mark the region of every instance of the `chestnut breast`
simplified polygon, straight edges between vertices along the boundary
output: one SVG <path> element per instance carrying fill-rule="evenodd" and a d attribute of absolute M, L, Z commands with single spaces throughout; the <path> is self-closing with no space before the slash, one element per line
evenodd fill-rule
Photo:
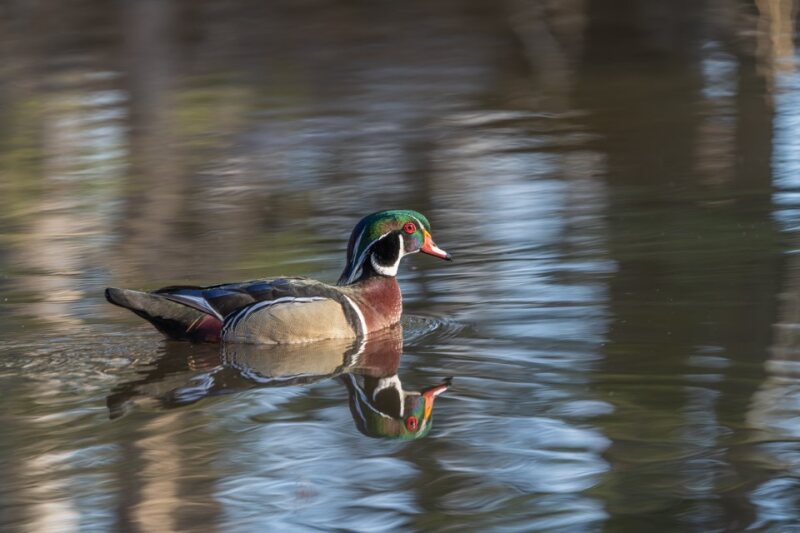
<path fill-rule="evenodd" d="M 375 276 L 347 287 L 345 293 L 359 306 L 364 317 L 368 332 L 377 331 L 391 326 L 399 322 L 402 314 L 402 296 L 399 285 L 394 277 Z"/>

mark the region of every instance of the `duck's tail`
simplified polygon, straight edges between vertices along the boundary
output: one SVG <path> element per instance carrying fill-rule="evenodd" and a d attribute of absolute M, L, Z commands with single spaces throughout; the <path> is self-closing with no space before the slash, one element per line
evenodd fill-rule
<path fill-rule="evenodd" d="M 219 318 L 161 294 L 109 287 L 105 291 L 105 297 L 111 303 L 130 310 L 150 323 L 169 338 L 177 340 L 187 340 L 197 342 L 218 342 L 222 323 Z"/>

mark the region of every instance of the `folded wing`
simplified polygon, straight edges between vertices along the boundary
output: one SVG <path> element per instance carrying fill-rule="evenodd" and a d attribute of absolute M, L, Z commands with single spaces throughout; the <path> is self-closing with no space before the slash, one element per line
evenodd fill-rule
<path fill-rule="evenodd" d="M 128 309 L 147 320 L 171 339 L 205 342 L 225 341 L 256 343 L 279 343 L 302 342 L 333 338 L 350 338 L 363 333 L 358 311 L 352 302 L 335 287 L 319 282 L 302 278 L 281 278 L 277 279 L 263 279 L 205 287 L 185 286 L 166 287 L 153 292 L 145 292 L 126 289 L 108 288 L 105 293 L 108 301 Z"/>

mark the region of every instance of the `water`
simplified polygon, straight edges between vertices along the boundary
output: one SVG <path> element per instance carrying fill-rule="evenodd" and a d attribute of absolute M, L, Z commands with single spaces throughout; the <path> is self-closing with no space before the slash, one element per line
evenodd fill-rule
<path fill-rule="evenodd" d="M 800 529 L 800 262 L 800 179 L 796 4 L 793 0 L 680 2 L 575 0 L 554 2 L 182 2 L 7 2 L 0 6 L 0 467 L 0 529 L 11 531 L 489 530 L 550 531 L 794 531 Z M 145 324 L 102 300 L 106 285 L 143 288 L 293 274 L 334 281 L 341 271 L 348 234 L 361 215 L 387 207 L 415 208 L 430 218 L 437 243 L 455 256 L 453 264 L 418 255 L 405 260 L 400 276 L 407 311 L 401 335 L 374 353 L 369 368 L 348 366 L 351 345 L 254 354 L 165 341 Z M 432 427 L 417 439 L 389 438 L 358 418 L 359 390 L 375 386 L 376 375 L 411 394 L 454 379 L 435 404 Z"/>

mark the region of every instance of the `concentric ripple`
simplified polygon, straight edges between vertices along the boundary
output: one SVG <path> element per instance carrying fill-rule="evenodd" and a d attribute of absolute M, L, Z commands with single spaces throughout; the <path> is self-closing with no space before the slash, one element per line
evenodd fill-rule
<path fill-rule="evenodd" d="M 467 325 L 446 317 L 442 317 L 415 315 L 404 315 L 402 320 L 404 343 L 406 347 L 424 343 L 436 339 L 445 339 L 455 337 L 467 328 Z"/>

